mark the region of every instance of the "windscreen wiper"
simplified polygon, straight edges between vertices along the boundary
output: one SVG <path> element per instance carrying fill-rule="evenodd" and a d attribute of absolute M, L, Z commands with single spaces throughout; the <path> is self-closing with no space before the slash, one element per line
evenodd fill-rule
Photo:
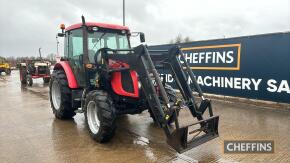
<path fill-rule="evenodd" d="M 97 44 L 102 38 L 105 34 L 107 34 L 105 31 L 96 42 L 93 47 L 92 49 L 94 49 Z"/>

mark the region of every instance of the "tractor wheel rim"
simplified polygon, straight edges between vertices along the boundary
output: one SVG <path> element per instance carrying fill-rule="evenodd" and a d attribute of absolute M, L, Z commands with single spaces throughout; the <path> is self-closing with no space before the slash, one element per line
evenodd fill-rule
<path fill-rule="evenodd" d="M 98 117 L 97 112 L 98 109 L 96 103 L 94 101 L 90 101 L 87 106 L 87 120 L 89 128 L 93 134 L 97 134 L 99 130 L 100 125 L 100 121 Z"/>
<path fill-rule="evenodd" d="M 58 110 L 60 108 L 61 100 L 61 96 L 60 87 L 58 83 L 59 82 L 54 81 L 52 85 L 52 102 L 55 109 Z"/>

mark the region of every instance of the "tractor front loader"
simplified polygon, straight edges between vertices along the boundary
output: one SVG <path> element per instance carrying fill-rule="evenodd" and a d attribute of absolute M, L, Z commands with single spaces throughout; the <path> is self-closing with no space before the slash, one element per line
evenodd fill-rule
<path fill-rule="evenodd" d="M 128 27 L 109 24 L 88 22 L 82 16 L 82 23 L 76 24 L 66 28 L 61 24 L 62 32 L 57 35 L 60 37 L 65 37 L 65 55 L 60 62 L 55 65 L 50 84 L 50 99 L 53 112 L 57 118 L 62 119 L 72 118 L 77 113 L 84 112 L 86 124 L 90 134 L 93 139 L 101 143 L 109 141 L 113 136 L 117 125 L 115 120 L 119 115 L 126 114 L 140 114 L 143 110 L 148 110 L 155 121 L 164 131 L 167 137 L 167 143 L 173 148 L 180 153 L 206 142 L 214 138 L 218 137 L 218 128 L 219 116 L 214 116 L 210 100 L 205 98 L 199 86 L 191 69 L 184 58 L 182 50 L 176 45 L 168 50 L 148 50 L 147 46 L 143 44 L 131 49 L 129 39 L 131 35 Z M 181 96 L 177 96 L 171 87 L 160 76 L 156 68 L 166 68 L 172 74 L 175 83 L 180 92 Z M 185 125 L 179 122 L 184 119 L 180 116 L 180 111 L 188 109 L 192 117 L 197 119 L 198 121 Z M 193 91 L 197 92 L 201 98 L 201 102 L 198 104 L 193 95 Z M 145 38 L 143 33 L 139 33 L 141 42 L 145 42 Z M 188 77 L 192 82 L 194 89 L 188 84 Z M 208 111 L 209 118 L 205 118 L 204 113 Z"/>
<path fill-rule="evenodd" d="M 214 138 L 218 137 L 218 126 L 219 116 L 213 116 L 213 113 L 210 100 L 204 98 L 203 94 L 188 64 L 185 60 L 182 52 L 178 46 L 173 47 L 168 51 L 155 50 L 149 51 L 145 45 L 141 45 L 133 49 L 123 50 L 113 49 L 102 49 L 98 55 L 100 55 L 106 60 L 110 59 L 112 60 L 124 62 L 129 64 L 131 69 L 135 70 L 139 76 L 140 81 L 145 95 L 151 109 L 160 127 L 162 127 L 167 137 L 167 143 L 177 151 L 179 152 L 183 152 L 208 141 Z M 156 69 L 152 59 L 158 64 L 159 68 L 163 66 L 170 70 L 171 73 L 183 98 L 184 99 L 178 99 L 175 103 L 171 103 L 165 90 L 164 85 L 160 78 L 160 76 Z M 167 121 L 172 117 L 178 117 L 179 110 L 186 108 L 190 110 L 192 116 L 198 119 L 199 121 L 186 126 L 180 126 L 178 118 L 174 118 L 174 127 Z M 198 93 L 202 100 L 199 106 L 196 105 L 195 97 L 193 95 L 193 91 L 187 83 L 188 75 L 193 83 L 195 89 Z M 206 119 L 203 118 L 203 114 L 208 108 L 210 118 Z M 199 129 L 191 131 L 188 128 L 194 125 L 200 125 Z M 188 140 L 188 136 L 193 134 L 194 139 Z M 160 96 L 165 103 L 166 104 L 161 105 Z M 160 95 L 157 94 L 156 87 L 160 90 Z M 179 58 L 183 59 L 183 64 L 181 64 Z M 126 51 L 128 54 L 119 53 Z M 126 71 L 126 69 L 122 69 L 119 71 Z M 109 69 L 108 71 L 113 71 Z"/>

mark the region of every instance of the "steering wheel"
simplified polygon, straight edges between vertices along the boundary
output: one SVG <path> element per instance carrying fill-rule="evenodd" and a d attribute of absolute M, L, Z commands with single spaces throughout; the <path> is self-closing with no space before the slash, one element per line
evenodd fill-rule
<path fill-rule="evenodd" d="M 97 50 L 94 56 L 95 63 L 97 64 L 101 64 L 102 58 L 106 59 L 107 58 L 103 55 L 105 54 L 110 50 L 111 51 L 113 49 L 109 48 L 99 48 L 101 49 Z"/>

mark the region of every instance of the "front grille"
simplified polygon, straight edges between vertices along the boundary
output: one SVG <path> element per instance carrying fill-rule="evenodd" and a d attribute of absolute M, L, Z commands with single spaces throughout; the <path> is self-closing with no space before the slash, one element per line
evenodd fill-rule
<path fill-rule="evenodd" d="M 134 90 L 132 78 L 130 72 L 131 71 L 122 71 L 121 74 L 121 80 L 123 89 L 128 92 L 133 93 L 134 93 Z"/>
<path fill-rule="evenodd" d="M 47 66 L 39 66 L 38 69 L 38 74 L 46 74 L 47 72 Z"/>

